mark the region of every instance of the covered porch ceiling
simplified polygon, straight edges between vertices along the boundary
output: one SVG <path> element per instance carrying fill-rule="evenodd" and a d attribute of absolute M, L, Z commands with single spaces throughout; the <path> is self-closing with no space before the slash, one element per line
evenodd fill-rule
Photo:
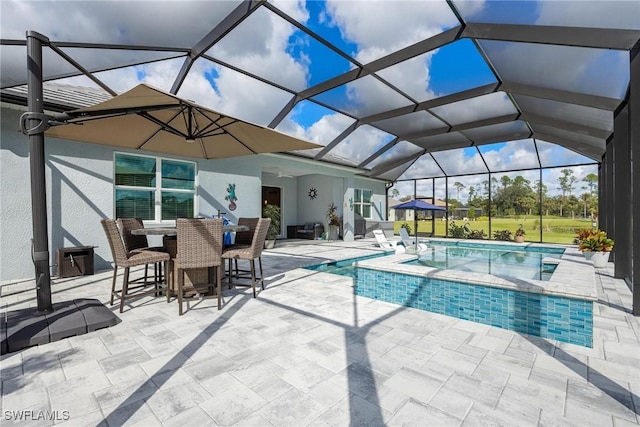
<path fill-rule="evenodd" d="M 442 164 L 450 149 L 479 152 L 487 171 L 502 170 L 505 164 L 494 166 L 488 153 L 517 148 L 530 156 L 530 168 L 541 167 L 556 156 L 553 150 L 560 146 L 579 158 L 571 163 L 599 162 L 613 131 L 614 112 L 625 102 L 630 82 L 630 57 L 640 50 L 640 2 L 632 1 L 498 1 L 448 1 L 342 2 L 233 1 L 217 2 L 50 2 L 2 3 L 0 82 L 3 100 L 17 100 L 25 94 L 25 30 L 36 30 L 51 39 L 44 53 L 45 98 L 63 109 L 126 91 L 142 81 L 233 116 L 267 126 L 319 144 L 324 148 L 288 154 L 355 168 L 360 174 L 389 181 L 451 175 Z M 74 93 L 70 86 L 86 86 L 94 89 Z"/>

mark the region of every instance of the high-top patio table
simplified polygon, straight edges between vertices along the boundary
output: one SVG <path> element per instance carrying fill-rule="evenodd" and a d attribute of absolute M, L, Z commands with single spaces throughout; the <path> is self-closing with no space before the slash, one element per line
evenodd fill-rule
<path fill-rule="evenodd" d="M 163 236 L 163 245 L 165 249 L 169 254 L 172 260 L 176 257 L 177 249 L 177 231 L 176 227 L 164 226 L 166 227 L 148 227 L 132 230 L 131 233 L 135 235 L 150 235 Z M 187 270 L 185 273 L 185 285 L 204 285 L 210 282 L 210 280 L 207 268 Z M 242 225 L 229 225 L 223 225 L 223 231 L 227 232 L 250 231 L 249 227 Z M 172 275 L 174 278 L 177 271 L 174 263 L 172 262 L 173 267 Z M 225 268 L 220 269 L 221 274 L 224 274 Z M 171 288 L 174 289 L 175 283 L 170 283 Z"/>

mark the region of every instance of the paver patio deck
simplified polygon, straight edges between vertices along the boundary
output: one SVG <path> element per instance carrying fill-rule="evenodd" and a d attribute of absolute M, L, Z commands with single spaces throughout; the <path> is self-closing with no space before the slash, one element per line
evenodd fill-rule
<path fill-rule="evenodd" d="M 631 294 L 624 281 L 612 278 L 613 264 L 597 273 L 598 302 L 594 306 L 594 348 L 588 348 L 552 341 L 454 318 L 354 296 L 350 278 L 297 268 L 327 260 L 362 256 L 377 250 L 373 238 L 350 242 L 278 242 L 277 247 L 262 254 L 267 277 L 266 288 L 254 300 L 248 288 L 226 289 L 223 309 L 218 311 L 213 300 L 201 300 L 179 318 L 177 303 L 167 304 L 164 298 L 133 300 L 121 315 L 112 307 L 122 321 L 114 327 L 1 356 L 2 425 L 198 426 L 213 425 L 267 426 L 395 426 L 400 425 L 467 426 L 480 425 L 535 426 L 555 425 L 613 427 L 640 425 L 640 318 L 631 316 Z M 53 290 L 54 302 L 77 298 L 96 298 L 108 304 L 111 270 L 91 276 L 54 280 Z M 1 284 L 1 311 L 36 306 L 33 281 Z M 16 420 L 17 415 L 45 416 L 37 411 L 52 411 L 58 420 Z"/>

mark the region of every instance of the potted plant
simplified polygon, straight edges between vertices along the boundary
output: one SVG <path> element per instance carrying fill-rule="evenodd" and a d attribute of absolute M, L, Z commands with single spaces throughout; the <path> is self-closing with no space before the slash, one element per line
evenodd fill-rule
<path fill-rule="evenodd" d="M 276 237 L 280 234 L 281 220 L 281 214 L 280 207 L 275 205 L 268 204 L 263 207 L 263 218 L 270 218 L 271 222 L 267 232 L 265 243 L 265 248 L 269 249 L 275 246 Z"/>
<path fill-rule="evenodd" d="M 592 229 L 590 233 L 581 240 L 579 246 L 579 250 L 582 251 L 587 260 L 591 260 L 595 268 L 601 268 L 606 266 L 609 258 L 610 253 L 614 246 L 614 242 L 612 239 L 608 238 L 606 232 L 598 229 Z"/>
<path fill-rule="evenodd" d="M 326 214 L 328 221 L 328 230 L 329 228 L 328 236 L 328 240 L 336 240 L 338 233 L 338 227 L 340 224 L 339 218 L 337 214 L 337 206 L 332 202 L 329 206 Z"/>
<path fill-rule="evenodd" d="M 526 233 L 523 228 L 522 224 L 520 224 L 518 229 L 515 231 L 514 236 L 514 241 L 517 243 L 522 243 L 525 241 L 524 237 Z"/>

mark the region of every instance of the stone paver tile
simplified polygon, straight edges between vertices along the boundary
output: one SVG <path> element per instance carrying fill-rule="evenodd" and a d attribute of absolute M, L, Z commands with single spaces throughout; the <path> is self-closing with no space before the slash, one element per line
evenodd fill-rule
<path fill-rule="evenodd" d="M 68 419 L 55 423 L 56 426 L 67 427 L 73 427 L 96 426 L 107 427 L 102 412 L 98 410 L 81 416 L 76 416 L 70 413 Z"/>
<path fill-rule="evenodd" d="M 145 426 L 160 425 L 160 421 L 156 418 L 151 410 L 143 401 L 139 401 L 126 406 L 113 408 L 110 412 L 105 412 L 106 419 L 109 426 Z"/>
<path fill-rule="evenodd" d="M 589 358 L 589 378 L 591 378 L 591 374 L 598 374 L 613 379 L 615 379 L 632 383 L 640 383 L 640 368 L 637 367 L 630 364 L 624 364 L 593 358 Z"/>
<path fill-rule="evenodd" d="M 490 350 L 479 365 L 490 369 L 494 369 L 514 375 L 520 376 L 524 378 L 528 378 L 530 374 L 533 364 L 531 361 L 523 360 L 519 358 L 497 353 L 491 351 Z"/>
<path fill-rule="evenodd" d="M 445 382 L 422 373 L 403 368 L 384 382 L 384 385 L 394 390 L 408 395 L 422 402 L 428 402 L 442 386 Z"/>
<path fill-rule="evenodd" d="M 286 370 L 280 378 L 297 388 L 304 391 L 308 390 L 317 384 L 333 376 L 333 372 L 315 363 L 309 362 Z"/>
<path fill-rule="evenodd" d="M 0 365 L 3 369 L 0 369 L 0 380 L 4 381 L 15 377 L 23 375 L 22 362 L 22 357 L 20 352 L 15 353 L 11 353 L 0 356 Z"/>
<path fill-rule="evenodd" d="M 537 425 L 539 417 L 537 416 L 532 419 L 525 419 L 520 414 L 516 414 L 499 409 L 493 409 L 480 403 L 474 404 L 461 425 L 464 427 L 477 426 L 505 426 L 532 427 Z"/>
<path fill-rule="evenodd" d="M 494 408 L 496 405 L 504 387 L 488 381 L 481 380 L 472 376 L 460 373 L 455 373 L 445 382 L 444 389 L 457 393 L 470 398 L 489 407 Z"/>
<path fill-rule="evenodd" d="M 586 381 L 588 369 L 586 365 L 582 363 L 563 360 L 547 356 L 539 355 L 536 359 L 533 366 L 532 373 L 539 369 L 542 369 L 553 372 L 572 379 L 581 379 Z"/>
<path fill-rule="evenodd" d="M 270 402 L 274 400 L 279 398 L 293 388 L 291 384 L 279 378 L 273 378 L 265 381 L 257 385 L 252 386 L 251 389 L 265 399 Z"/>
<path fill-rule="evenodd" d="M 331 407 L 346 396 L 348 394 L 348 390 L 344 386 L 333 381 L 330 379 L 317 384 L 308 390 L 307 393 L 312 397 L 327 407 Z M 342 378 L 342 375 L 337 375 Z"/>
<path fill-rule="evenodd" d="M 121 368 L 106 372 L 106 376 L 112 384 L 116 384 L 129 381 L 136 380 L 142 382 L 148 379 L 149 375 L 136 363 Z"/>
<path fill-rule="evenodd" d="M 200 406 L 217 424 L 224 425 L 232 425 L 249 416 L 260 409 L 268 402 L 243 384 L 239 384 L 234 387 L 223 392 L 201 403 Z"/>
<path fill-rule="evenodd" d="M 17 426 L 21 427 L 28 426 L 47 426 L 54 425 L 55 422 L 53 418 L 57 417 L 60 419 L 64 418 L 64 413 L 61 411 L 52 414 L 47 402 L 42 402 L 37 405 L 26 407 L 22 407 L 18 409 L 13 409 L 3 410 L 2 415 L 0 418 L 2 426 Z"/>
<path fill-rule="evenodd" d="M 428 402 L 429 406 L 433 407 L 458 419 L 463 420 L 473 404 L 475 400 L 458 392 L 448 387 L 442 387 L 435 395 L 432 399 Z"/>
<path fill-rule="evenodd" d="M 373 427 L 384 426 L 386 420 L 392 415 L 389 412 L 354 394 L 349 394 L 332 407 L 326 410 L 314 421 L 313 425 L 328 425 L 333 427 L 352 426 L 362 426 Z"/>
<path fill-rule="evenodd" d="M 567 391 L 567 415 L 569 415 L 568 409 L 577 406 L 586 406 L 595 410 L 628 419 L 635 420 L 634 406 L 632 400 L 631 393 L 625 389 L 619 389 L 613 390 L 606 388 L 601 389 L 590 383 L 583 383 L 569 380 Z"/>
<path fill-rule="evenodd" d="M 160 421 L 164 421 L 178 415 L 182 412 L 189 409 L 210 398 L 211 396 L 204 388 L 195 382 L 191 382 L 167 389 L 156 392 L 146 399 L 146 403 Z"/>
<path fill-rule="evenodd" d="M 195 406 L 180 412 L 175 416 L 163 421 L 162 425 L 168 427 L 180 427 L 191 426 L 214 427 L 218 425 L 209 415 L 198 406 Z"/>
<path fill-rule="evenodd" d="M 188 365 L 184 369 L 187 373 L 197 381 L 202 382 L 209 378 L 211 378 L 223 373 L 232 371 L 236 366 L 234 361 L 219 354 L 217 357 L 198 361 Z"/>
<path fill-rule="evenodd" d="M 438 409 L 432 406 L 423 404 L 412 399 L 410 399 L 389 419 L 388 424 L 394 426 L 398 425 L 407 426 L 424 426 L 427 421 L 430 425 L 439 426 L 461 426 L 462 420 Z"/>
<path fill-rule="evenodd" d="M 248 366 L 243 366 L 239 369 L 232 370 L 231 374 L 246 385 L 251 388 L 266 381 L 278 378 L 285 372 L 285 369 L 269 360 L 263 360 L 263 361 L 252 364 Z"/>
<path fill-rule="evenodd" d="M 254 413 L 232 425 L 235 427 L 280 427 L 271 423 L 261 415 L 257 413 Z"/>
<path fill-rule="evenodd" d="M 325 410 L 327 407 L 309 395 L 299 390 L 293 388 L 288 391 L 279 399 L 273 401 L 262 407 L 257 413 L 266 419 L 275 426 L 298 426 L 308 424 Z"/>
<path fill-rule="evenodd" d="M 214 377 L 208 378 L 198 383 L 208 391 L 210 395 L 215 396 L 237 386 L 243 385 L 242 383 L 229 373 L 224 372 Z"/>
<path fill-rule="evenodd" d="M 47 391 L 52 409 L 68 410 L 77 416 L 86 414 L 101 409 L 93 394 L 97 390 L 107 387 L 111 385 L 108 379 L 100 370 L 89 375 L 75 378 L 47 387 Z"/>
<path fill-rule="evenodd" d="M 593 407 L 593 406 L 572 400 L 568 400 L 565 410 L 565 418 L 576 425 L 581 426 L 613 427 L 613 418 L 611 413 L 602 410 L 602 409 Z"/>
<path fill-rule="evenodd" d="M 143 349 L 132 343 L 130 345 L 130 349 L 121 351 L 115 355 L 99 360 L 100 365 L 102 366 L 103 370 L 107 372 L 123 368 L 129 366 L 133 363 L 139 363 L 152 359 Z"/>
<path fill-rule="evenodd" d="M 398 391 L 384 385 L 382 385 L 377 387 L 376 392 L 369 395 L 367 399 L 375 405 L 379 406 L 389 413 L 394 414 L 410 397 L 406 394 Z"/>
<path fill-rule="evenodd" d="M 432 358 L 433 354 L 427 354 L 402 345 L 397 345 L 390 349 L 379 358 L 390 359 L 399 366 L 403 366 L 411 369 L 418 370 L 425 363 Z"/>
<path fill-rule="evenodd" d="M 616 427 L 637 427 L 640 423 L 640 421 L 636 422 L 630 421 L 629 420 L 613 416 L 613 425 Z"/>
<path fill-rule="evenodd" d="M 468 355 L 452 350 L 446 348 L 442 348 L 430 359 L 428 365 L 435 363 L 451 369 L 452 371 L 470 374 L 477 368 L 483 359 L 478 357 Z"/>
<path fill-rule="evenodd" d="M 509 346 L 512 339 L 511 335 L 508 338 L 491 336 L 487 334 L 482 335 L 476 334 L 468 341 L 468 345 L 476 347 L 498 353 L 504 353 Z M 460 351 L 459 347 L 457 351 Z"/>
<path fill-rule="evenodd" d="M 158 391 L 157 386 L 150 380 L 143 381 L 133 380 L 119 383 L 99 390 L 94 393 L 95 398 L 104 412 L 112 412 L 115 408 L 128 406 L 140 400 L 143 400 L 148 398 Z"/>

